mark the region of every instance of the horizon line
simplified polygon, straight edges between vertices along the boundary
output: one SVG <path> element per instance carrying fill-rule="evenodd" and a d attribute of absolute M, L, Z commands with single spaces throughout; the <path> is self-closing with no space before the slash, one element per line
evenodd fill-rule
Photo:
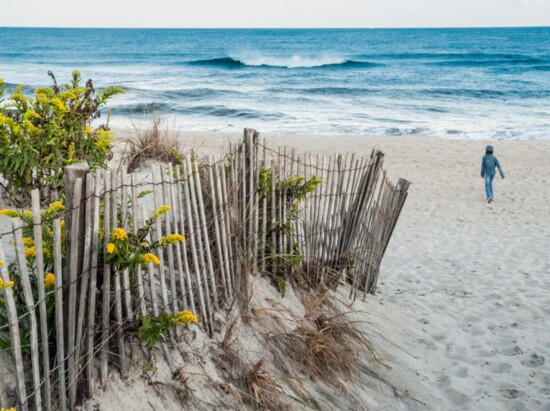
<path fill-rule="evenodd" d="M 148 30 L 369 30 L 392 29 L 399 30 L 422 29 L 507 29 L 530 28 L 550 28 L 550 25 L 519 25 L 517 26 L 420 26 L 402 27 L 396 26 L 374 27 L 274 27 L 184 27 L 136 27 L 132 26 L 124 27 L 114 27 L 109 26 L 101 27 L 93 26 L 87 27 L 65 26 L 0 26 L 0 29 L 90 29 L 129 30 L 137 30 L 141 29 Z"/>

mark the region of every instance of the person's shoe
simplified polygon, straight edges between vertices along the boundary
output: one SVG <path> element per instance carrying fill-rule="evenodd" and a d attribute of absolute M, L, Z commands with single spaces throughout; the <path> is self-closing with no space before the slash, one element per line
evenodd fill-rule
<path fill-rule="evenodd" d="M 489 199 L 488 200 L 488 204 L 491 204 L 493 201 L 493 199 L 491 198 Z"/>

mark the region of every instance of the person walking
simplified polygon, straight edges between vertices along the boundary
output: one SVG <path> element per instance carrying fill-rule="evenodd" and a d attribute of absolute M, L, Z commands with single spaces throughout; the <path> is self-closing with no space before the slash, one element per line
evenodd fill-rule
<path fill-rule="evenodd" d="M 493 154 L 494 149 L 492 145 L 486 145 L 486 154 L 482 157 L 481 172 L 481 177 L 485 179 L 485 189 L 488 203 L 491 204 L 493 201 L 494 194 L 493 189 L 493 180 L 496 174 L 497 167 L 502 179 L 505 179 L 504 173 L 500 164 L 497 158 Z"/>

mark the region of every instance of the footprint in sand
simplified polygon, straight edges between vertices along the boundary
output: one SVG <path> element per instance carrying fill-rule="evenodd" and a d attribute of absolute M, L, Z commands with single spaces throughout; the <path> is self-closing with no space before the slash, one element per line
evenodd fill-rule
<path fill-rule="evenodd" d="M 517 345 L 514 345 L 503 348 L 500 352 L 502 354 L 508 356 L 513 356 L 520 355 L 524 353 L 522 349 Z"/>
<path fill-rule="evenodd" d="M 545 357 L 541 355 L 534 353 L 529 355 L 526 359 L 521 360 L 521 364 L 525 366 L 526 367 L 533 368 L 542 366 L 545 362 Z"/>
<path fill-rule="evenodd" d="M 518 390 L 514 388 L 504 388 L 506 389 L 501 389 L 500 392 L 505 398 L 509 399 L 513 399 L 523 397 L 525 394 L 525 392 Z"/>

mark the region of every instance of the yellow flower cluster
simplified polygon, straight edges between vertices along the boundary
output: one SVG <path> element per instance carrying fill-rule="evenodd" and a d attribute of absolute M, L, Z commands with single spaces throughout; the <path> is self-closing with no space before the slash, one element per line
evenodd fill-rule
<path fill-rule="evenodd" d="M 127 235 L 126 231 L 122 228 L 119 227 L 119 228 L 114 229 L 111 234 L 111 238 L 117 240 L 123 240 L 127 239 Z"/>
<path fill-rule="evenodd" d="M 106 246 L 106 250 L 108 254 L 112 254 L 116 252 L 116 248 L 115 244 L 112 243 L 108 243 Z"/>
<path fill-rule="evenodd" d="M 28 237 L 24 237 L 23 239 L 23 243 L 26 247 L 30 247 L 34 246 L 34 241 L 33 239 Z"/>
<path fill-rule="evenodd" d="M 161 239 L 161 243 L 164 247 L 170 244 L 174 244 L 178 242 L 183 242 L 186 240 L 184 236 L 180 234 L 173 234 L 166 236 Z"/>
<path fill-rule="evenodd" d="M 17 411 L 15 407 L 11 407 L 13 408 L 1 408 L 0 411 Z"/>
<path fill-rule="evenodd" d="M 4 266 L 5 265 L 5 261 L 4 260 L 0 260 L 0 267 Z"/>
<path fill-rule="evenodd" d="M 113 141 L 114 139 L 112 132 L 103 129 L 99 129 L 97 132 L 97 146 L 102 152 L 106 154 L 110 149 Z"/>
<path fill-rule="evenodd" d="M 177 314 L 177 319 L 178 323 L 184 325 L 184 324 L 193 323 L 198 323 L 198 319 L 192 312 L 188 311 L 182 311 Z"/>
<path fill-rule="evenodd" d="M 89 126 L 85 126 L 84 129 L 84 131 L 89 134 L 91 134 L 93 130 L 91 126 L 87 125 Z"/>
<path fill-rule="evenodd" d="M 36 248 L 33 246 L 32 246 L 28 248 L 27 249 L 25 252 L 25 256 L 28 258 L 35 257 L 36 255 Z"/>
<path fill-rule="evenodd" d="M 33 215 L 32 211 L 28 210 L 25 210 L 23 213 L 24 216 L 28 218 L 32 218 L 33 216 Z"/>
<path fill-rule="evenodd" d="M 171 207 L 168 205 L 161 205 L 154 213 L 154 217 L 156 218 L 170 211 Z"/>
<path fill-rule="evenodd" d="M 1 277 L 0 279 L 0 290 L 3 290 L 14 286 L 14 282 L 12 281 L 4 281 Z"/>
<path fill-rule="evenodd" d="M 142 262 L 145 263 L 152 263 L 155 265 L 160 265 L 160 261 L 158 257 L 151 253 L 147 253 L 142 256 Z"/>
<path fill-rule="evenodd" d="M 50 101 L 58 110 L 63 112 L 67 111 L 67 109 L 65 105 L 61 99 L 57 97 L 55 97 L 50 100 Z"/>
<path fill-rule="evenodd" d="M 61 201 L 55 201 L 50 204 L 47 210 L 50 213 L 56 213 L 64 210 L 65 208 Z"/>
<path fill-rule="evenodd" d="M 44 281 L 46 287 L 53 287 L 55 284 L 55 276 L 52 272 L 46 274 Z"/>
<path fill-rule="evenodd" d="M 1 210 L 0 211 L 0 215 L 7 215 L 7 216 L 12 218 L 16 218 L 20 217 L 20 215 L 17 211 L 8 209 L 3 209 Z"/>

